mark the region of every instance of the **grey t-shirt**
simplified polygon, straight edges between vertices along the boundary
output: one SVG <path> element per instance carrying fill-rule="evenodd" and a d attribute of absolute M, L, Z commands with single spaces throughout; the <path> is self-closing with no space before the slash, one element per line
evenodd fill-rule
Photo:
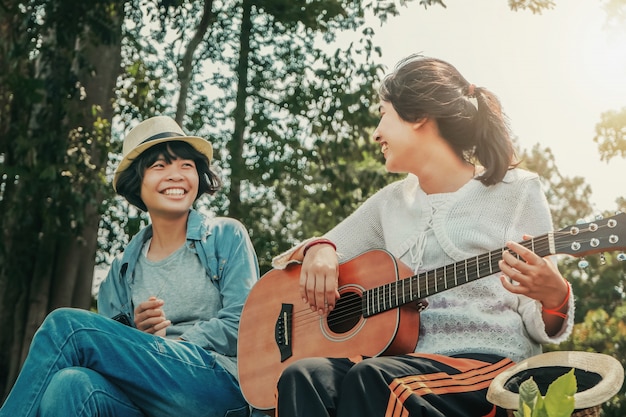
<path fill-rule="evenodd" d="M 166 318 L 173 323 L 166 329 L 166 338 L 175 339 L 199 321 L 207 321 L 216 317 L 218 312 L 221 308 L 221 297 L 217 287 L 211 281 L 193 249 L 184 244 L 177 250 L 166 258 L 158 261 L 151 261 L 146 258 L 147 249 L 151 242 L 147 241 L 144 247 L 143 256 L 140 256 L 136 269 L 134 282 L 131 286 L 133 303 L 137 306 L 152 296 L 164 300 L 163 310 Z"/>

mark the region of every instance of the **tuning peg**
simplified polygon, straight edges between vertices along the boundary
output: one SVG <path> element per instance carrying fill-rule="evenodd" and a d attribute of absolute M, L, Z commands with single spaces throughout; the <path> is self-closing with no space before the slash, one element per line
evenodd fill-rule
<path fill-rule="evenodd" d="M 617 260 L 620 261 L 626 261 L 626 254 L 622 252 L 617 255 Z"/>
<path fill-rule="evenodd" d="M 588 267 L 589 266 L 589 262 L 583 258 L 578 262 L 578 266 L 580 269 L 584 269 Z"/>
<path fill-rule="evenodd" d="M 606 259 L 604 253 L 601 253 L 599 254 L 600 258 L 601 265 L 605 265 L 606 263 Z"/>

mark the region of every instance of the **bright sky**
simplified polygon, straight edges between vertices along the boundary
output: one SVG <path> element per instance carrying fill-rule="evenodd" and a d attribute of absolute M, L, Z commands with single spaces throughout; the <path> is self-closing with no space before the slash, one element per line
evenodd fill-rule
<path fill-rule="evenodd" d="M 597 211 L 616 210 L 615 198 L 626 195 L 626 158 L 614 158 L 609 163 L 601 162 L 593 137 L 602 112 L 626 107 L 626 23 L 620 31 L 606 27 L 606 14 L 596 0 L 556 0 L 556 8 L 535 16 L 529 11 L 510 11 L 507 0 L 445 0 L 447 7 L 433 6 L 425 10 L 414 0 L 401 9 L 401 15 L 390 20 L 382 27 L 375 23 L 376 36 L 375 43 L 382 47 L 384 65 L 391 70 L 400 59 L 414 52 L 443 59 L 455 65 L 470 82 L 489 89 L 499 97 L 523 149 L 529 149 L 537 143 L 552 150 L 558 168 L 563 175 L 583 177 L 593 190 L 592 201 Z"/>

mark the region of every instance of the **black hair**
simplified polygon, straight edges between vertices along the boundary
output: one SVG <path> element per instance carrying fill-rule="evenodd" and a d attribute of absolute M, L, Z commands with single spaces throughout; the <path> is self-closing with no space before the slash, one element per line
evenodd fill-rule
<path fill-rule="evenodd" d="M 425 118 L 431 118 L 435 120 L 442 136 L 451 146 L 460 157 L 471 163 L 478 162 L 486 169 L 479 178 L 484 185 L 492 185 L 501 181 L 509 168 L 516 166 L 514 150 L 507 121 L 501 109 L 500 103 L 496 96 L 485 88 L 475 86 L 467 81 L 454 66 L 442 60 L 418 55 L 411 55 L 400 62 L 392 73 L 384 78 L 379 91 L 380 98 L 391 103 L 402 120 L 409 122 L 415 122 Z M 476 99 L 476 106 L 471 100 Z"/>
<path fill-rule="evenodd" d="M 143 211 L 148 211 L 141 197 L 141 186 L 146 169 L 150 166 L 162 156 L 168 164 L 177 159 L 185 159 L 194 161 L 199 178 L 199 186 L 197 195 L 194 202 L 203 195 L 207 194 L 211 195 L 221 188 L 222 183 L 216 173 L 211 170 L 209 159 L 202 153 L 196 150 L 193 146 L 186 142 L 182 141 L 170 141 L 160 143 L 149 148 L 143 152 L 136 158 L 132 162 L 130 166 L 119 174 L 118 180 L 116 186 L 116 191 L 130 203 Z"/>

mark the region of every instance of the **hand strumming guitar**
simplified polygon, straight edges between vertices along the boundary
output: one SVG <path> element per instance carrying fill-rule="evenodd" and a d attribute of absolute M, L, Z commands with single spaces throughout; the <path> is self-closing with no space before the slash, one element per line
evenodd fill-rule
<path fill-rule="evenodd" d="M 337 255 L 334 248 L 331 244 L 319 243 L 308 248 L 304 257 L 300 277 L 300 292 L 304 302 L 309 304 L 312 311 L 318 311 L 320 315 L 328 314 L 335 306 L 336 301 L 340 296 L 338 289 L 338 278 L 339 264 Z"/>

